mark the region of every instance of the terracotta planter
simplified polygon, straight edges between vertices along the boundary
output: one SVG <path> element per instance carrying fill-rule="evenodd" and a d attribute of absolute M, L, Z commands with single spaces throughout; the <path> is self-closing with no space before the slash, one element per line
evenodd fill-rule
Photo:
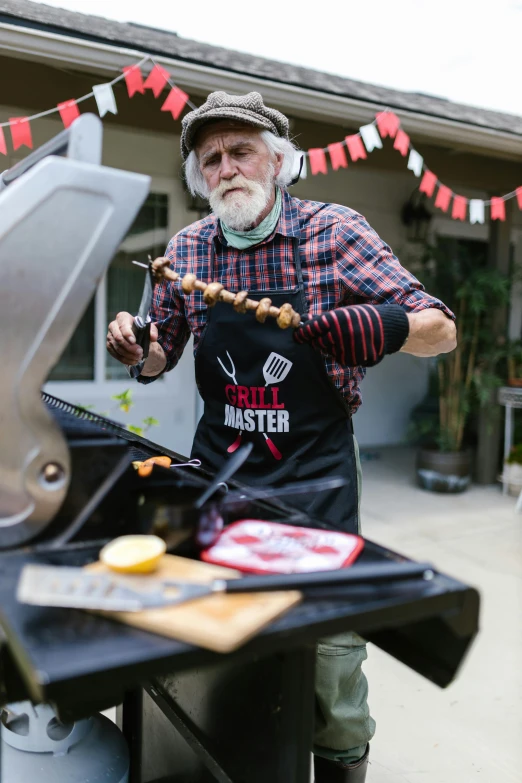
<path fill-rule="evenodd" d="M 513 377 L 508 379 L 508 386 L 513 387 L 522 387 L 522 378 L 517 378 Z"/>
<path fill-rule="evenodd" d="M 416 472 L 418 484 L 424 489 L 436 492 L 447 493 L 457 493 L 465 491 L 471 482 L 472 452 L 468 450 L 457 452 L 443 452 L 438 450 L 422 449 L 417 452 Z"/>

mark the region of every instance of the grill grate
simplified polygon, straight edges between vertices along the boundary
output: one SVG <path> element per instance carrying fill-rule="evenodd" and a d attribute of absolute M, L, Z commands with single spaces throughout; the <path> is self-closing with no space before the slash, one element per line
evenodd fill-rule
<path fill-rule="evenodd" d="M 117 423 L 109 419 L 51 395 L 46 392 L 42 392 L 42 398 L 65 431 L 73 437 L 87 437 L 115 435 L 132 444 L 140 455 L 163 454 L 169 456 L 175 462 L 180 463 L 186 461 L 186 458 L 175 452 L 126 429 Z M 141 459 L 139 455 L 135 459 Z"/>

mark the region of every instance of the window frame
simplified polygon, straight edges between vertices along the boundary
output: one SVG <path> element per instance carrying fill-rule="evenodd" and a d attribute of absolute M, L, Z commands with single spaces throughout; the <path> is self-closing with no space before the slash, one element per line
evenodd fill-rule
<path fill-rule="evenodd" d="M 106 343 L 107 273 L 108 267 L 97 288 L 94 299 L 94 347 L 93 380 L 50 380 L 45 385 L 45 390 L 59 397 L 65 393 L 66 389 L 74 389 L 75 395 L 84 394 L 89 398 L 98 396 L 93 389 L 103 387 L 103 397 L 107 400 L 107 394 L 118 393 L 126 383 L 126 379 L 107 379 L 105 374 L 107 357 Z M 168 217 L 167 222 L 169 238 L 175 233 L 174 223 L 176 215 L 175 202 L 177 191 L 175 180 L 165 177 L 152 177 L 148 195 L 156 193 L 168 196 Z M 162 397 L 165 393 L 165 385 L 169 379 L 168 374 L 147 387 L 149 397 Z M 135 396 L 140 396 L 143 389 L 142 385 L 136 383 L 129 378 L 129 382 L 132 386 Z"/>

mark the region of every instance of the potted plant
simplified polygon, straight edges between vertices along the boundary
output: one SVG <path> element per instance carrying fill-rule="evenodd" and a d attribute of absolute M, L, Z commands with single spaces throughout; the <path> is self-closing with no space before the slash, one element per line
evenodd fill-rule
<path fill-rule="evenodd" d="M 518 497 L 522 488 L 522 442 L 511 448 L 510 452 L 504 463 L 502 479 L 505 484 L 507 484 L 509 494 Z"/>
<path fill-rule="evenodd" d="M 485 248 L 481 254 L 472 243 L 442 243 L 427 249 L 420 276 L 428 291 L 446 303 L 456 315 L 458 343 L 456 350 L 435 358 L 434 376 L 437 399 L 437 415 L 423 421 L 424 431 L 417 457 L 417 479 L 420 486 L 429 490 L 443 492 L 462 492 L 471 482 L 473 453 L 467 431 L 470 414 L 490 397 L 492 389 L 503 382 L 498 370 L 502 351 L 500 346 L 491 345 L 491 336 L 494 332 L 494 319 L 498 316 L 499 308 L 506 306 L 509 299 L 509 279 L 497 271 L 486 266 Z"/>
<path fill-rule="evenodd" d="M 520 340 L 511 340 L 506 342 L 507 375 L 507 380 L 508 386 L 515 387 L 522 387 L 522 344 Z"/>

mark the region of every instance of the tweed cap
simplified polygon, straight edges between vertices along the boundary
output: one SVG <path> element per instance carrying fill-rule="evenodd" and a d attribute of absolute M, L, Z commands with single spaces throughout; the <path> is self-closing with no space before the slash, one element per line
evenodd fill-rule
<path fill-rule="evenodd" d="M 195 136 L 200 127 L 208 122 L 226 119 L 238 121 L 261 129 L 270 131 L 277 136 L 289 139 L 289 122 L 286 116 L 277 110 L 265 106 L 261 94 L 257 92 L 251 92 L 245 95 L 230 95 L 223 91 L 217 91 L 210 94 L 204 104 L 197 109 L 185 115 L 182 120 L 181 149 L 182 156 L 185 161 L 193 147 Z"/>

